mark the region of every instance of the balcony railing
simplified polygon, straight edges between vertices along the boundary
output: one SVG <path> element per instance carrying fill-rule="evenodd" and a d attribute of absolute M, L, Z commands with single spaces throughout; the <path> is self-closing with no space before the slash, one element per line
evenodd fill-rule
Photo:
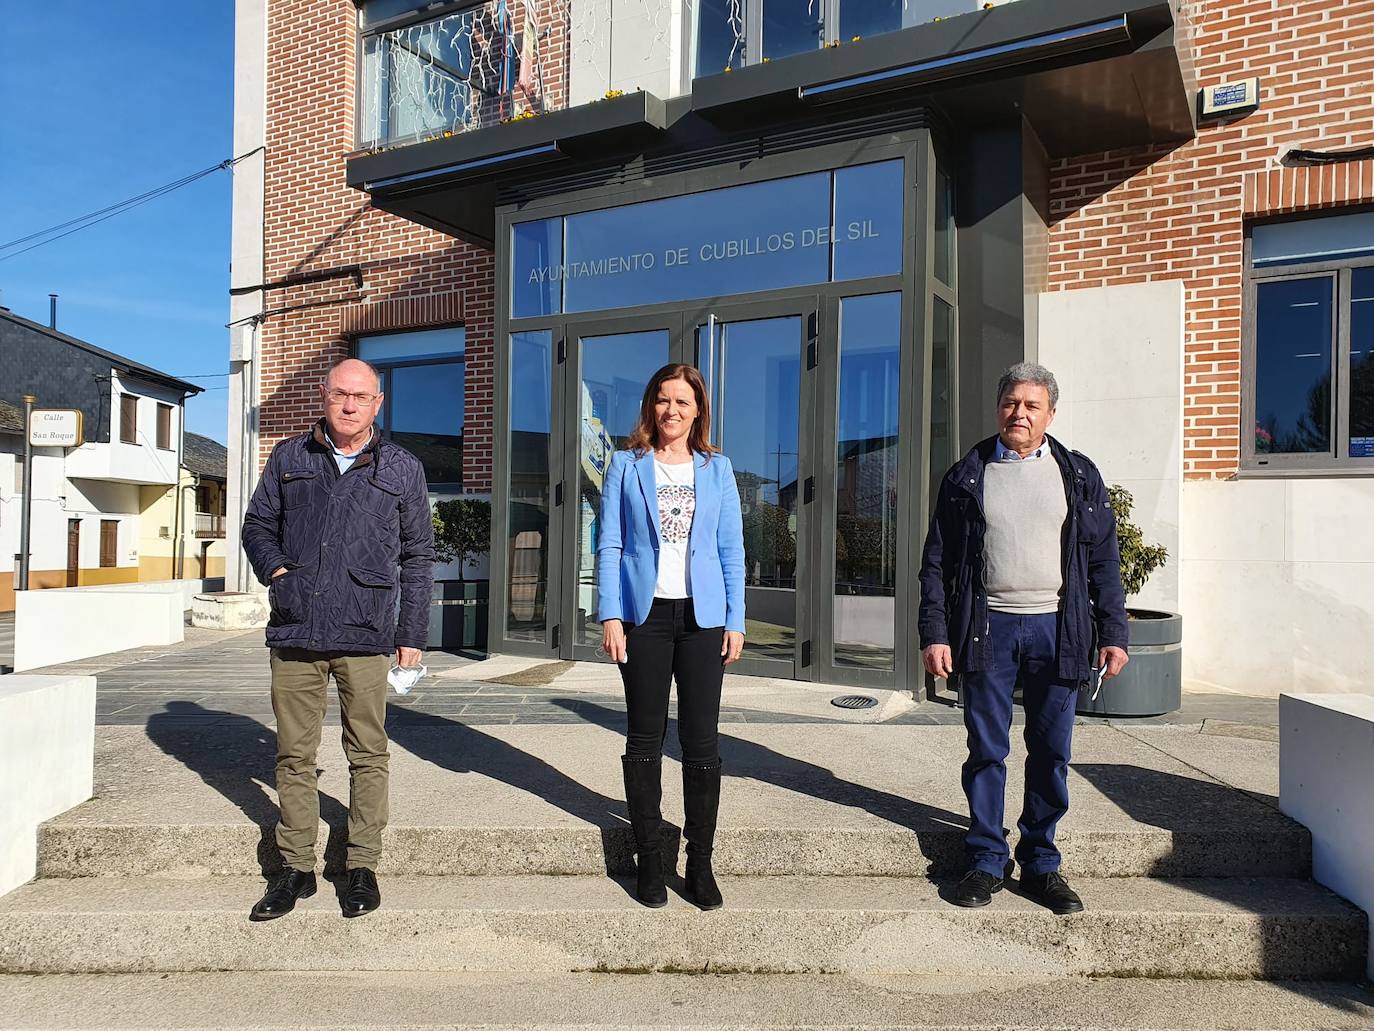
<path fill-rule="evenodd" d="M 481 0 L 470 5 L 454 4 L 438 16 L 426 17 L 421 2 L 413 14 L 390 18 L 364 30 L 359 93 L 359 147 L 383 149 L 481 128 L 642 88 L 664 99 L 690 92 L 692 79 L 972 12 L 982 9 L 987 0 L 910 0 L 876 4 L 869 0 L 833 0 L 800 5 L 794 0 L 707 0 L 679 7 L 668 0 Z M 389 15 L 407 4 L 388 0 L 377 9 Z"/>
<path fill-rule="evenodd" d="M 226 517 L 222 515 L 195 512 L 194 533 L 196 538 L 224 538 L 226 533 Z"/>
<path fill-rule="evenodd" d="M 543 109 L 544 90 L 535 7 L 531 0 L 489 0 L 429 19 L 365 35 L 360 73 L 360 145 L 370 148 L 410 142 L 479 128 Z M 542 33 L 546 43 L 552 33 Z"/>

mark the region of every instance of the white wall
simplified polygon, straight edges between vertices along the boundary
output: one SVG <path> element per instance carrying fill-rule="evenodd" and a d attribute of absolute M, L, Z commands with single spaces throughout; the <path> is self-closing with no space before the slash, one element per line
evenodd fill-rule
<path fill-rule="evenodd" d="M 179 643 L 184 639 L 184 613 L 200 582 L 164 581 L 104 586 L 27 591 L 16 594 L 14 669 L 18 672 L 143 646 Z"/>
<path fill-rule="evenodd" d="M 1083 452 L 1099 466 L 1106 483 L 1123 485 L 1135 498 L 1132 520 L 1143 529 L 1147 542 L 1164 544 L 1171 557 L 1130 603 L 1136 607 L 1180 611 L 1182 443 L 1183 288 L 1179 281 L 1046 293 L 1040 297 L 1039 361 L 1055 373 L 1061 389 L 1058 413 L 1050 432 L 1071 447 Z"/>
<path fill-rule="evenodd" d="M 266 0 L 237 0 L 235 7 L 233 154 L 246 156 L 232 168 L 232 200 L 230 286 L 243 291 L 232 295 L 229 302 L 230 342 L 228 417 L 228 474 L 226 506 L 226 589 L 246 590 L 255 584 L 241 549 L 241 516 L 256 479 L 257 327 L 250 319 L 263 311 L 263 291 L 251 289 L 263 282 L 264 184 L 266 105 Z"/>
<path fill-rule="evenodd" d="M 63 475 L 63 449 L 35 448 L 32 481 L 33 500 L 31 512 L 30 571 L 65 569 L 67 520 L 70 516 L 65 507 L 68 487 Z M 14 570 L 13 556 L 18 552 L 22 514 L 22 493 L 16 491 L 15 473 L 16 459 L 23 453 L 23 437 L 6 434 L 0 437 L 0 567 L 6 573 Z"/>
<path fill-rule="evenodd" d="M 100 568 L 101 521 L 116 520 L 118 524 L 115 568 L 137 567 L 139 563 L 139 539 L 140 487 L 135 484 L 78 479 L 67 482 L 65 492 L 65 502 L 60 528 L 63 552 L 61 568 L 65 566 L 66 519 L 81 518 L 79 549 L 81 568 Z"/>
<path fill-rule="evenodd" d="M 16 674 L 0 677 L 0 896 L 35 876 L 38 825 L 90 798 L 93 792 L 94 729 L 96 689 L 94 677 L 25 676 Z"/>
<path fill-rule="evenodd" d="M 1374 481 L 1362 478 L 1324 479 L 1293 478 L 1190 482 L 1184 485 L 1183 588 L 1182 610 L 1185 615 L 1184 676 L 1197 685 L 1274 697 L 1283 691 L 1368 692 L 1374 684 L 1374 654 L 1369 647 L 1374 630 Z"/>
<path fill-rule="evenodd" d="M 1371 919 L 1366 971 L 1374 979 L 1374 795 L 1369 786 L 1374 783 L 1374 698 L 1369 695 L 1284 694 L 1280 701 L 1280 806 L 1283 813 L 1305 825 L 1311 831 L 1313 878 L 1365 910 Z"/>
<path fill-rule="evenodd" d="M 1366 645 L 1374 633 L 1374 481 L 1358 477 L 1181 481 L 1183 296 L 1180 283 L 1167 282 L 1045 294 L 1041 297 L 1040 361 L 1055 372 L 1061 386 L 1060 410 L 1051 432 L 1098 462 L 1108 483 L 1119 483 L 1136 495 L 1135 519 L 1149 540 L 1165 544 L 1171 557 L 1132 604 L 1180 611 L 1184 616 L 1184 678 L 1189 689 L 1231 691 L 1275 698 L 1282 691 L 1359 692 L 1374 684 L 1374 654 Z"/>
<path fill-rule="evenodd" d="M 122 376 L 113 370 L 110 390 L 111 438 L 109 444 L 92 442 L 67 452 L 67 476 L 98 480 L 115 480 L 133 483 L 171 485 L 176 483 L 182 419 L 181 395 L 170 389 L 130 376 Z M 138 396 L 136 431 L 138 443 L 128 444 L 121 441 L 122 394 Z M 170 449 L 157 448 L 157 408 L 159 402 L 172 406 Z"/>
<path fill-rule="evenodd" d="M 683 93 L 692 37 L 694 16 L 691 0 L 577 0 L 571 6 L 571 47 L 569 106 L 577 106 L 601 98 L 609 90 L 632 92 L 639 88 L 664 99 Z"/>

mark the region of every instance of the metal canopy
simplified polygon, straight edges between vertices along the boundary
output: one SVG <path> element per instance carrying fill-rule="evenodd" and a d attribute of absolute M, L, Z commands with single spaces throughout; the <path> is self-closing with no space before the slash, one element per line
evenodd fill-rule
<path fill-rule="evenodd" d="M 640 92 L 380 153 L 355 156 L 347 162 L 348 184 L 369 193 L 376 207 L 465 240 L 492 248 L 496 210 L 504 192 L 546 177 L 598 176 L 642 161 L 718 147 L 786 125 L 823 124 L 861 111 L 930 109 L 960 131 L 1027 118 L 1051 158 L 1128 147 L 1186 142 L 1195 135 L 1195 91 L 1188 27 L 1177 23 L 1168 0 L 1022 0 L 1016 3 L 695 80 L 690 95 L 668 101 Z"/>

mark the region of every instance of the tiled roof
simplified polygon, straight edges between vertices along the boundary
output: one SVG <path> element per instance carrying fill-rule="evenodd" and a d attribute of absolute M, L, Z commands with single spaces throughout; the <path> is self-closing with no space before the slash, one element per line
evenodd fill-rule
<path fill-rule="evenodd" d="M 183 463 L 186 468 L 199 476 L 221 480 L 227 480 L 227 450 L 225 446 L 210 438 L 187 431 L 184 436 Z"/>

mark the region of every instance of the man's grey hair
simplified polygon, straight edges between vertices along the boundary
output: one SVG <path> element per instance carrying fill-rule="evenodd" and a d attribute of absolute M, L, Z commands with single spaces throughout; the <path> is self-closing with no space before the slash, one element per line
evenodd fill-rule
<path fill-rule="evenodd" d="M 1042 386 L 1048 391 L 1051 410 L 1057 409 L 1059 394 L 1059 388 L 1054 374 L 1042 365 L 1031 362 L 1021 362 L 1013 365 L 1004 372 L 999 380 L 997 388 L 997 401 L 1000 405 L 1001 400 L 1012 387 L 1019 384 L 1028 384 Z"/>
<path fill-rule="evenodd" d="M 370 363 L 360 358 L 350 356 L 334 360 L 327 369 L 321 384 L 327 388 L 329 378 L 333 371 L 346 362 L 353 361 L 360 362 L 370 371 L 377 381 L 377 392 L 382 393 L 382 379 L 379 371 Z"/>

